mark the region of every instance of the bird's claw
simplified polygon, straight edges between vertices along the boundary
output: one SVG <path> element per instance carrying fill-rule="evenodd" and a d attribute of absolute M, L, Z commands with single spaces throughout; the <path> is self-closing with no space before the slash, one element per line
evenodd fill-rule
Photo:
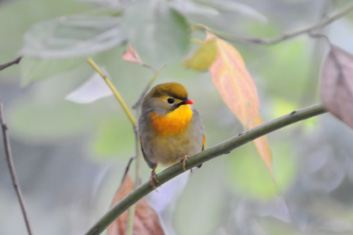
<path fill-rule="evenodd" d="M 186 171 L 186 162 L 189 158 L 186 154 L 185 156 L 180 162 L 182 165 L 184 171 Z"/>
<path fill-rule="evenodd" d="M 154 190 L 155 189 L 157 188 L 155 184 L 155 182 L 158 183 L 159 181 L 159 180 L 154 170 L 153 170 L 151 174 L 150 180 L 150 184 Z"/>

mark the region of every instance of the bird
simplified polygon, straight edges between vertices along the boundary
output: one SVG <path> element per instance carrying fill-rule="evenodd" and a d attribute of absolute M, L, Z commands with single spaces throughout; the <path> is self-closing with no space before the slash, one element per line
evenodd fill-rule
<path fill-rule="evenodd" d="M 197 154 L 205 149 L 206 141 L 203 124 L 200 115 L 191 105 L 195 102 L 188 98 L 188 93 L 185 87 L 179 83 L 173 82 L 159 84 L 155 86 L 150 91 L 143 99 L 141 107 L 141 114 L 138 123 L 138 128 L 140 139 L 140 143 L 143 156 L 147 164 L 152 170 L 150 180 L 150 185 L 156 190 L 155 182 L 159 182 L 155 171 L 159 163 L 160 165 L 167 167 L 179 162 L 182 164 L 184 172 L 186 169 L 186 162 L 190 156 Z"/>

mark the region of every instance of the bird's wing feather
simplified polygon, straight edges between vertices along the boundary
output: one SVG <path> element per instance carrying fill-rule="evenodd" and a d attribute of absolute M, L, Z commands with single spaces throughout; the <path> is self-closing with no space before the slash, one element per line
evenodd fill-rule
<path fill-rule="evenodd" d="M 142 141 L 140 136 L 140 144 L 142 152 L 142 154 L 149 167 L 153 169 L 155 167 L 156 163 L 152 162 L 146 155 L 146 154 L 143 149 L 143 146 Z"/>

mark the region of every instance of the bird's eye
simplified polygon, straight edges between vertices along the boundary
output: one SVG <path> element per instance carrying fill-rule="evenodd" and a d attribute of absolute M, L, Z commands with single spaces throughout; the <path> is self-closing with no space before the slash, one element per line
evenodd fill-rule
<path fill-rule="evenodd" d="M 172 98 L 168 98 L 167 101 L 169 104 L 173 104 L 175 100 Z"/>

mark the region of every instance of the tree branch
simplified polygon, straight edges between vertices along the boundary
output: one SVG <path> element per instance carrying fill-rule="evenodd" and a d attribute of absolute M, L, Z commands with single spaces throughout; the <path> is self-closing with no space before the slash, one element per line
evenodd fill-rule
<path fill-rule="evenodd" d="M 266 134 L 291 124 L 326 112 L 323 106 L 319 104 L 296 111 L 271 121 L 239 134 L 219 144 L 193 156 L 187 161 L 186 169 L 189 169 L 223 154 L 227 154 L 236 148 L 246 143 Z M 149 182 L 146 182 L 124 198 L 102 217 L 85 235 L 97 235 L 104 231 L 108 226 L 111 223 L 125 211 L 143 197 L 145 196 L 153 190 Z M 158 176 L 159 182 L 155 183 L 157 187 L 165 183 L 180 174 L 184 172 L 180 164 L 176 164 L 161 172 Z"/>
<path fill-rule="evenodd" d="M 6 156 L 6 159 L 10 173 L 12 181 L 13 186 L 17 195 L 17 196 L 21 209 L 24 219 L 28 234 L 32 235 L 32 233 L 27 213 L 26 211 L 24 202 L 21 190 L 17 177 L 13 160 L 9 137 L 8 132 L 8 128 L 5 122 L 3 115 L 3 106 L 1 102 L 0 103 L 0 121 L 2 128 L 3 138 Z"/>
<path fill-rule="evenodd" d="M 301 29 L 286 33 L 276 37 L 268 39 L 260 38 L 251 38 L 239 37 L 231 35 L 218 31 L 209 29 L 205 26 L 201 25 L 195 25 L 194 28 L 200 28 L 204 30 L 208 30 L 217 36 L 225 40 L 230 41 L 248 43 L 268 45 L 272 45 L 283 41 L 288 40 L 300 35 L 311 32 L 315 30 L 323 27 L 341 18 L 353 10 L 353 3 L 346 5 L 343 9 L 342 9 L 324 18 L 318 22 L 314 24 L 308 26 Z"/>
<path fill-rule="evenodd" d="M 143 99 L 149 90 L 151 86 L 155 80 L 159 75 L 161 73 L 165 66 L 163 66 L 157 71 L 156 71 L 148 83 L 145 88 L 142 92 L 135 104 L 134 104 L 132 108 L 136 110 L 139 108 L 142 103 Z"/>
<path fill-rule="evenodd" d="M 0 71 L 12 65 L 17 64 L 21 61 L 22 57 L 23 56 L 20 56 L 14 60 L 4 64 L 0 65 Z"/>

